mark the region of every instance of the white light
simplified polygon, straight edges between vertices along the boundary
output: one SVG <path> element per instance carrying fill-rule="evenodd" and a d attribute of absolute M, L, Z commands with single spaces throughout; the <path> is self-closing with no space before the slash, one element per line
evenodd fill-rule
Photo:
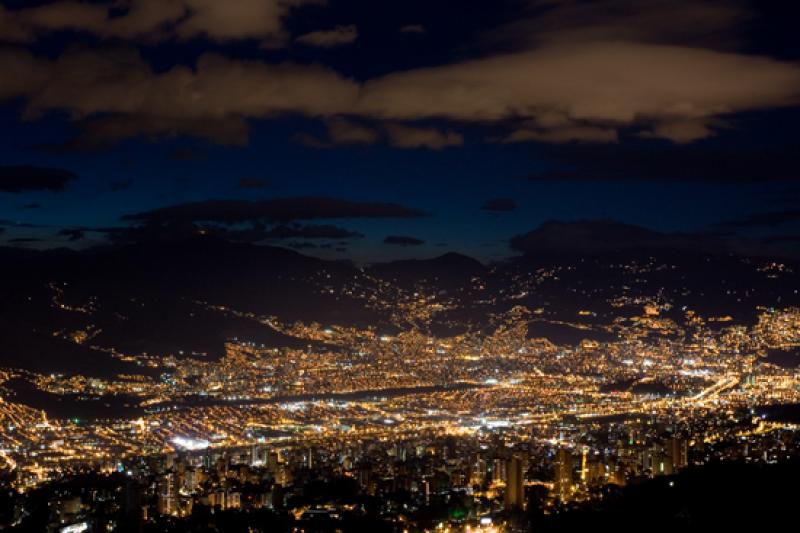
<path fill-rule="evenodd" d="M 87 522 L 81 522 L 81 523 L 69 525 L 62 528 L 60 530 L 61 533 L 79 533 L 84 532 L 88 530 L 89 526 Z"/>
<path fill-rule="evenodd" d="M 196 439 L 178 436 L 171 439 L 172 443 L 181 448 L 186 450 L 193 451 L 205 449 L 209 447 L 209 441 L 202 439 Z"/>

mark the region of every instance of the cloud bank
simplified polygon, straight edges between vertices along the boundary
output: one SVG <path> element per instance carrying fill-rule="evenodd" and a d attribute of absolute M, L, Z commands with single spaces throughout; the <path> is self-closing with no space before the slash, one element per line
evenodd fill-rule
<path fill-rule="evenodd" d="M 150 139 L 188 135 L 223 144 L 245 144 L 248 140 L 248 120 L 296 114 L 329 121 L 330 144 L 374 143 L 378 138 L 400 148 L 440 148 L 464 144 L 459 125 L 480 124 L 503 129 L 502 142 L 616 143 L 622 134 L 688 143 L 715 135 L 737 113 L 797 105 L 800 94 L 800 65 L 738 51 L 738 29 L 750 16 L 740 3 L 612 0 L 591 3 L 530 0 L 523 17 L 485 37 L 505 42 L 468 60 L 390 73 L 380 77 L 357 81 L 319 64 L 276 63 L 203 53 L 193 63 L 156 71 L 133 49 L 116 44 L 100 49 L 69 49 L 57 58 L 36 56 L 16 46 L 0 50 L 0 69 L 9 74 L 0 89 L 0 101 L 18 98 L 24 102 L 23 117 L 31 120 L 53 111 L 64 111 L 82 131 L 71 148 L 92 147 L 138 136 Z M 203 38 L 218 41 L 240 39 L 287 40 L 283 20 L 292 9 L 318 0 L 131 0 L 113 4 L 72 1 L 49 3 L 30 8 L 0 11 L 0 30 L 6 41 L 29 41 L 50 31 L 77 30 L 130 43 Z M 296 37 L 299 44 L 327 47 L 350 43 L 359 36 L 356 26 L 341 26 Z M 355 119 L 371 123 L 358 130 L 334 121 Z M 419 122 L 446 121 L 454 126 L 431 128 Z"/>
<path fill-rule="evenodd" d="M 70 181 L 77 179 L 77 175 L 67 170 L 63 169 L 33 166 L 0 166 L 0 192 L 13 193 L 20 193 L 26 191 L 43 191 L 62 192 Z"/>

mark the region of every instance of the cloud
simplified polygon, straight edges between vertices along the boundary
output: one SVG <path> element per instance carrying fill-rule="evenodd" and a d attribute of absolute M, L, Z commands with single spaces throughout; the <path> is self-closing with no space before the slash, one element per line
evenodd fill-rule
<path fill-rule="evenodd" d="M 123 140 L 135 138 L 140 138 L 153 142 L 160 140 L 182 137 L 191 137 L 205 140 L 220 145 L 241 146 L 246 145 L 249 139 L 249 124 L 240 117 L 208 118 L 169 118 L 141 115 L 118 115 L 97 118 L 78 123 L 79 134 L 59 148 L 65 151 L 90 151 L 108 148 Z"/>
<path fill-rule="evenodd" d="M 8 42 L 14 42 L 23 43 L 30 42 L 33 38 L 32 31 L 28 28 L 20 25 L 14 12 L 9 12 L 4 6 L 0 5 L 0 40 Z"/>
<path fill-rule="evenodd" d="M 284 244 L 288 247 L 296 250 L 313 249 L 323 249 L 332 250 L 338 253 L 342 253 L 346 252 L 346 248 L 341 246 L 337 246 L 332 243 L 317 244 L 312 242 L 304 241 L 292 241 Z M 348 244 L 346 243 L 338 243 L 341 244 Z"/>
<path fill-rule="evenodd" d="M 440 118 L 458 121 L 504 121 L 520 119 L 539 125 L 538 133 L 529 134 L 533 140 L 560 141 L 602 135 L 608 140 L 617 139 L 612 130 L 635 126 L 652 136 L 683 142 L 687 139 L 687 123 L 693 124 L 692 137 L 698 138 L 701 124 L 707 127 L 706 136 L 711 135 L 720 116 L 755 109 L 765 109 L 797 104 L 800 91 L 800 67 L 768 58 L 677 46 L 627 42 L 597 42 L 588 44 L 562 44 L 448 65 L 395 73 L 366 83 L 358 110 L 367 115 L 398 120 Z"/>
<path fill-rule="evenodd" d="M 154 242 L 172 242 L 201 237 L 237 243 L 248 243 L 253 244 L 293 238 L 314 239 L 348 239 L 361 237 L 361 234 L 333 226 L 319 225 L 302 226 L 297 224 L 290 226 L 283 225 L 268 228 L 257 220 L 238 224 L 210 223 L 205 221 L 160 220 L 146 222 L 132 226 L 100 227 L 81 227 L 63 228 L 56 233 L 56 237 L 65 237 L 71 242 L 83 240 L 90 233 L 102 235 L 113 244 L 120 245 Z M 293 248 L 292 242 L 286 245 Z"/>
<path fill-rule="evenodd" d="M 316 244 L 311 242 L 293 241 L 289 242 L 284 245 L 290 248 L 299 250 L 308 249 L 316 249 L 320 247 Z"/>
<path fill-rule="evenodd" d="M 450 131 L 444 131 L 434 128 L 423 128 L 410 126 L 399 124 L 387 124 L 385 127 L 388 137 L 390 145 L 399 148 L 427 148 L 435 150 L 439 150 L 447 147 L 458 146 L 462 145 L 464 140 L 462 135 L 456 132 Z"/>
<path fill-rule="evenodd" d="M 369 145 L 384 142 L 398 148 L 426 148 L 436 150 L 451 146 L 457 146 L 463 144 L 463 135 L 452 131 L 445 131 L 435 128 L 424 128 L 393 123 L 384 124 L 381 129 L 366 126 L 350 119 L 339 117 L 335 117 L 327 121 L 327 139 L 322 139 L 307 133 L 300 133 L 294 136 L 296 141 L 313 148 L 330 148 L 340 145 L 364 144 Z"/>
<path fill-rule="evenodd" d="M 52 111 L 62 111 L 79 126 L 80 134 L 66 149 L 97 148 L 131 137 L 154 139 L 188 135 L 221 144 L 240 145 L 248 143 L 248 120 L 295 114 L 329 121 L 330 144 L 371 143 L 380 134 L 357 122 L 388 123 L 384 131 L 390 144 L 400 148 L 440 148 L 464 144 L 457 125 L 478 124 L 504 128 L 506 142 L 570 143 L 576 141 L 613 144 L 621 134 L 686 143 L 713 136 L 739 113 L 798 105 L 800 98 L 800 65 L 736 51 L 736 30 L 750 16 L 740 3 L 675 0 L 610 0 L 595 2 L 536 0 L 515 22 L 495 32 L 513 41 L 513 45 L 495 46 L 476 59 L 391 73 L 358 83 L 325 66 L 232 59 L 216 54 L 202 54 L 195 63 L 156 71 L 136 52 L 109 46 L 99 50 L 73 49 L 54 59 L 14 48 L 0 49 L 0 69 L 8 74 L 0 88 L 0 100 L 21 99 L 24 119 L 32 120 Z M 76 29 L 114 38 L 189 39 L 204 36 L 218 40 L 242 39 L 279 40 L 285 38 L 282 20 L 293 7 L 317 0 L 241 0 L 233 3 L 214 0 L 129 0 L 120 4 L 67 1 L 18 10 L 0 10 L 0 27 L 19 27 L 9 35 Z M 355 27 L 341 26 L 330 32 L 313 32 L 297 40 L 322 45 L 340 44 L 356 35 Z M 452 129 L 421 128 L 412 124 L 424 120 L 450 121 Z M 301 140 L 324 147 L 329 143 L 306 135 Z"/>
<path fill-rule="evenodd" d="M 590 2 L 541 0 L 527 0 L 527 7 L 511 22 L 485 32 L 483 38 L 484 44 L 518 48 L 530 48 L 548 44 L 608 41 L 630 41 L 697 46 L 709 48 L 732 48 L 741 42 L 741 27 L 753 17 L 746 2 L 739 0 L 720 2 L 713 0 L 606 0 Z"/>
<path fill-rule="evenodd" d="M 190 38 L 200 35 L 205 35 L 213 39 L 223 40 L 272 37 L 281 38 L 283 33 L 282 20 L 288 13 L 290 8 L 306 4 L 320 4 L 320 0 L 239 0 L 235 2 L 220 2 L 216 0 L 186 0 L 191 16 L 177 27 L 177 34 L 184 38 Z"/>
<path fill-rule="evenodd" d="M 72 229 L 70 228 L 66 228 L 57 232 L 55 236 L 62 237 L 67 237 L 70 242 L 74 242 L 82 240 L 85 238 L 86 230 L 79 228 Z"/>
<path fill-rule="evenodd" d="M 46 84 L 52 73 L 52 63 L 37 57 L 25 50 L 17 48 L 0 48 L 0 66 L 7 74 L 0 85 L 0 101 L 23 96 L 29 97 L 38 89 Z"/>
<path fill-rule="evenodd" d="M 330 30 L 324 30 L 311 32 L 300 36 L 295 39 L 296 42 L 304 45 L 329 48 L 352 43 L 358 38 L 358 28 L 354 25 L 340 25 Z"/>
<path fill-rule="evenodd" d="M 264 235 L 268 239 L 286 239 L 290 238 L 311 239 L 346 239 L 363 237 L 363 234 L 332 225 L 278 225 L 266 231 Z"/>
<path fill-rule="evenodd" d="M 266 223 L 260 219 L 240 220 L 236 222 L 228 222 L 229 217 L 219 217 L 227 220 L 208 220 L 209 215 L 201 214 L 202 219 L 190 220 L 182 217 L 147 219 L 134 226 L 100 227 L 75 227 L 62 229 L 55 234 L 60 237 L 66 237 L 71 241 L 83 240 L 88 233 L 98 233 L 106 237 L 111 243 L 120 245 L 145 242 L 163 242 L 178 241 L 200 237 L 213 238 L 230 242 L 243 243 L 257 243 L 293 239 L 337 241 L 313 246 L 323 248 L 329 248 L 335 245 L 347 244 L 347 240 L 364 237 L 360 233 L 332 225 L 318 225 L 284 224 Z M 286 244 L 291 247 L 300 240 Z"/>
<path fill-rule="evenodd" d="M 169 39 L 185 40 L 202 37 L 218 41 L 249 39 L 265 40 L 273 45 L 285 42 L 287 36 L 283 26 L 283 20 L 293 7 L 324 2 L 317 0 L 239 0 L 228 2 L 213 0 L 123 0 L 119 2 L 99 3 L 67 0 L 47 3 L 33 7 L 14 10 L 0 9 L 0 28 L 13 30 L 3 34 L 4 40 L 27 42 L 33 40 L 38 33 L 66 30 L 89 32 L 102 38 L 143 39 L 158 41 Z"/>
<path fill-rule="evenodd" d="M 29 204 L 24 204 L 22 207 L 25 209 L 37 209 L 42 207 L 41 204 L 37 203 L 27 203 Z"/>
<path fill-rule="evenodd" d="M 585 126 L 566 126 L 549 129 L 536 129 L 522 128 L 514 131 L 502 140 L 507 143 L 531 141 L 537 141 L 555 143 L 565 143 L 574 141 L 608 143 L 611 142 L 616 142 L 620 139 L 616 128 Z"/>
<path fill-rule="evenodd" d="M 324 197 L 292 197 L 257 201 L 237 200 L 212 200 L 174 205 L 136 214 L 126 215 L 122 220 L 152 223 L 190 223 L 202 221 L 232 224 L 253 221 L 288 222 L 298 220 L 359 218 L 417 218 L 425 215 L 420 211 L 393 203 L 369 202 L 357 202 Z"/>
<path fill-rule="evenodd" d="M 483 211 L 498 212 L 509 212 L 517 209 L 517 204 L 512 198 L 494 198 L 486 201 L 481 208 Z"/>
<path fill-rule="evenodd" d="M 420 34 L 427 32 L 425 28 L 422 24 L 411 24 L 400 27 L 398 31 L 401 33 Z"/>
<path fill-rule="evenodd" d="M 314 135 L 304 132 L 300 132 L 292 135 L 292 141 L 311 148 L 324 149 L 332 148 L 334 144 L 326 140 L 320 139 Z"/>
<path fill-rule="evenodd" d="M 659 124 L 654 125 L 652 130 L 640 132 L 640 136 L 646 138 L 663 138 L 668 139 L 678 144 L 690 143 L 697 140 L 713 136 L 715 133 L 713 126 L 721 127 L 725 127 L 724 122 L 712 120 L 683 120 L 679 119 L 674 121 L 669 121 Z"/>
<path fill-rule="evenodd" d="M 31 166 L 0 166 L 0 192 L 17 193 L 28 191 L 44 191 L 59 192 L 63 191 L 68 183 L 77 179 L 77 175 L 65 169 Z"/>
<path fill-rule="evenodd" d="M 123 245 L 147 242 L 163 242 L 178 241 L 211 233 L 217 236 L 221 233 L 225 235 L 220 238 L 232 241 L 239 241 L 251 242 L 249 233 L 252 229 L 237 230 L 234 234 L 226 228 L 222 228 L 218 231 L 214 228 L 201 227 L 192 223 L 176 222 L 148 223 L 136 226 L 100 227 L 67 228 L 59 232 L 60 236 L 66 236 L 73 240 L 81 240 L 88 233 L 100 233 L 114 245 Z"/>
<path fill-rule="evenodd" d="M 390 235 L 385 237 L 383 241 L 384 244 L 403 246 L 417 246 L 421 245 L 425 243 L 425 241 L 414 237 L 406 236 Z"/>
<path fill-rule="evenodd" d="M 154 228 L 166 226 L 178 230 L 172 233 L 184 232 L 187 236 L 197 234 L 215 237 L 234 242 L 260 243 L 266 241 L 293 239 L 320 240 L 340 240 L 364 237 L 359 233 L 336 226 L 330 225 L 320 225 L 280 224 L 269 228 L 260 221 L 251 221 L 250 226 L 203 223 L 199 222 L 187 224 L 169 222 L 165 224 L 161 223 L 148 223 Z M 334 244 L 328 243 L 319 247 L 328 247 Z M 189 231 L 183 230 L 184 225 Z"/>
<path fill-rule="evenodd" d="M 377 131 L 352 121 L 338 117 L 335 117 L 327 122 L 327 130 L 330 141 L 335 144 L 374 144 L 380 140 L 380 135 Z"/>
<path fill-rule="evenodd" d="M 88 233 L 100 234 L 109 240 L 112 244 L 123 245 L 147 242 L 169 242 L 180 241 L 203 236 L 231 242 L 256 243 L 266 240 L 264 227 L 258 224 L 253 224 L 249 226 L 232 226 L 208 223 L 203 224 L 181 221 L 169 221 L 149 222 L 133 226 L 99 227 L 83 227 L 65 228 L 57 232 L 56 236 L 67 237 L 69 241 L 76 241 L 83 240 Z"/>
<path fill-rule="evenodd" d="M 126 138 L 138 136 L 153 139 L 183 135 L 198 137 L 222 144 L 243 144 L 247 142 L 248 130 L 247 118 L 264 118 L 290 113 L 327 117 L 352 109 L 360 91 L 357 84 L 324 67 L 286 63 L 276 64 L 228 59 L 212 53 L 199 56 L 194 69 L 178 66 L 157 74 L 135 51 L 122 49 L 96 50 L 70 50 L 56 60 L 35 57 L 22 50 L 0 50 L 0 66 L 10 73 L 11 83 L 0 86 L 0 99 L 24 97 L 23 117 L 34 120 L 49 111 L 61 110 L 77 121 L 81 132 L 74 142 L 79 146 L 101 146 Z"/>

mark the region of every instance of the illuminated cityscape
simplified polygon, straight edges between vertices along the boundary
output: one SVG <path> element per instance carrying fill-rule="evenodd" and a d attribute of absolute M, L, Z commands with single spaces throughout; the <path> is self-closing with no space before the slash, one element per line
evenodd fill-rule
<path fill-rule="evenodd" d="M 0 319 L 0 531 L 29 533 L 437 533 L 782 531 L 795 522 L 800 468 L 800 40 L 800 3 L 729 0 L 464 0 L 458 2 L 335 0 L 0 0 Z"/>
<path fill-rule="evenodd" d="M 308 520 L 334 521 L 368 514 L 356 499 L 315 501 L 302 497 L 309 483 L 346 484 L 353 493 L 379 498 L 382 519 L 400 529 L 447 528 L 472 531 L 523 527 L 524 509 L 537 504 L 545 514 L 558 513 L 600 498 L 604 487 L 618 487 L 720 461 L 773 464 L 788 460 L 797 452 L 799 424 L 775 415 L 771 408 L 800 403 L 800 368 L 775 361 L 775 355 L 800 348 L 800 308 L 757 308 L 753 325 L 741 325 L 729 317 L 702 316 L 687 307 L 676 314 L 667 298 L 608 297 L 605 308 L 620 313 L 609 321 L 591 309 L 575 310 L 576 344 L 558 344 L 529 332 L 551 312 L 519 305 L 517 294 L 492 298 L 508 301 L 507 312 L 491 316 L 492 329 L 439 337 L 428 333 L 440 313 L 457 311 L 465 296 L 426 292 L 426 283 L 409 289 L 377 280 L 357 269 L 357 279 L 336 289 L 389 313 L 387 327 L 394 325 L 398 333 L 334 324 L 290 322 L 199 300 L 193 305 L 223 316 L 235 316 L 295 340 L 306 348 L 272 348 L 244 339 L 228 339 L 221 358 L 124 354 L 114 347 L 91 345 L 97 326 L 52 334 L 147 371 L 104 378 L 6 368 L 2 375 L 2 466 L 10 485 L 22 496 L 66 477 L 100 473 L 131 493 L 138 505 L 128 511 L 144 524 L 192 515 L 195 506 L 233 510 L 261 509 L 289 513 L 300 527 Z M 49 306 L 62 313 L 92 316 L 94 298 L 81 305 L 68 304 L 70 288 L 52 285 Z M 109 413 L 63 418 L 26 404 L 60 399 L 74 404 L 73 409 Z M 60 502 L 58 523 L 80 522 L 92 507 L 78 496 Z M 456 507 L 432 519 L 434 504 L 457 497 Z M 312 283 L 320 292 L 331 293 L 327 275 Z M 539 274 L 520 282 L 535 293 L 535 281 L 553 277 Z M 489 270 L 485 280 L 469 279 L 472 285 L 487 285 L 498 272 Z M 611 334 L 603 341 L 588 339 L 595 330 Z M 621 266 L 639 277 L 646 269 Z"/>

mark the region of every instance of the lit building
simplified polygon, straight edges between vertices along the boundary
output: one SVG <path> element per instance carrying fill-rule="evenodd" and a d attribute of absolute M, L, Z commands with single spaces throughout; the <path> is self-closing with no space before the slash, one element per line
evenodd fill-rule
<path fill-rule="evenodd" d="M 555 486 L 558 497 L 563 501 L 569 500 L 572 494 L 573 482 L 573 458 L 571 453 L 568 449 L 562 448 L 558 450 L 556 460 L 556 473 Z"/>
<path fill-rule="evenodd" d="M 685 439 L 677 438 L 671 438 L 668 444 L 668 450 L 671 456 L 673 468 L 679 470 L 688 467 L 688 444 Z"/>
<path fill-rule="evenodd" d="M 505 505 L 507 509 L 517 508 L 521 510 L 524 506 L 524 482 L 523 463 L 522 459 L 515 455 L 506 461 L 506 473 L 507 477 L 505 495 Z"/>

